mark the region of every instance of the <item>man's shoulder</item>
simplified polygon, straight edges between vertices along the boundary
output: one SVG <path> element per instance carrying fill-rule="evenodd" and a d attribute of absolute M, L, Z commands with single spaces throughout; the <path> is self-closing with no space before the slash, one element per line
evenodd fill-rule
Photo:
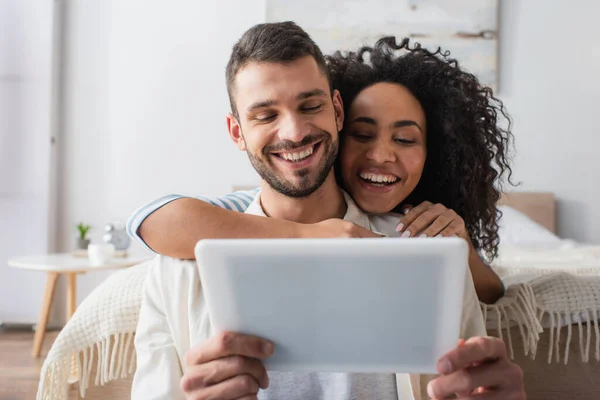
<path fill-rule="evenodd" d="M 163 290 L 179 290 L 179 288 L 195 284 L 199 281 L 198 266 L 196 260 L 189 260 L 177 259 L 161 255 L 157 255 L 153 260 L 149 261 L 148 276 L 148 281 L 147 285 L 160 287 Z"/>
<path fill-rule="evenodd" d="M 403 216 L 402 214 L 390 212 L 391 213 L 379 214 L 369 214 L 368 216 L 371 226 L 372 230 L 387 235 L 385 236 L 396 237 L 400 234 L 396 231 L 396 227 Z"/>

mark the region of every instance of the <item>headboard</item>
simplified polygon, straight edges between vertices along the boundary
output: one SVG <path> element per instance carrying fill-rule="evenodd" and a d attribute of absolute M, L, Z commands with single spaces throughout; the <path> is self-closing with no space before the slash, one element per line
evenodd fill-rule
<path fill-rule="evenodd" d="M 556 202 L 554 194 L 547 192 L 512 192 L 503 194 L 499 204 L 510 206 L 523 213 L 536 222 L 552 232 L 556 234 Z"/>
<path fill-rule="evenodd" d="M 255 189 L 259 187 L 261 185 L 257 184 L 255 185 L 235 185 L 232 187 L 232 191 L 234 192 L 239 191 L 246 191 Z"/>

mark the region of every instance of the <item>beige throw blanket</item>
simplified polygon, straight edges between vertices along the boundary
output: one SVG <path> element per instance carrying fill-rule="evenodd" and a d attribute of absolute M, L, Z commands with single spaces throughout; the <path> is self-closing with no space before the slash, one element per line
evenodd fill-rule
<path fill-rule="evenodd" d="M 93 383 L 97 385 L 103 385 L 110 381 L 128 377 L 135 371 L 136 356 L 133 341 L 141 304 L 144 284 L 147 274 L 149 262 L 114 273 L 95 289 L 80 305 L 71 319 L 57 337 L 42 367 L 37 396 L 37 400 L 67 400 L 69 383 L 78 382 L 82 398 L 89 386 L 93 368 L 96 372 Z"/>

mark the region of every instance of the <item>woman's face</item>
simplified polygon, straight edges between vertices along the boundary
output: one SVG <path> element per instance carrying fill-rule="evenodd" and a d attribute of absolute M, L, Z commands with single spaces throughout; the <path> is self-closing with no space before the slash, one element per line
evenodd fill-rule
<path fill-rule="evenodd" d="M 345 189 L 349 192 L 360 208 L 367 212 L 376 213 L 389 212 L 405 199 L 415 188 L 421 177 L 426 159 L 426 121 L 424 112 L 418 100 L 402 85 L 391 83 L 378 83 L 365 89 L 358 94 L 351 106 L 346 121 L 343 144 L 340 153 L 341 173 Z"/>

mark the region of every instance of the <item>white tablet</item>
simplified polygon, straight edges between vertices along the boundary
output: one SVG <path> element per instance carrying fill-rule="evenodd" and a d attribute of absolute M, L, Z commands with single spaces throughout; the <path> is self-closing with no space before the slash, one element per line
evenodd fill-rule
<path fill-rule="evenodd" d="M 213 332 L 229 331 L 255 335 L 272 341 L 275 345 L 274 355 L 264 363 L 271 371 L 408 373 L 436 373 L 436 364 L 439 358 L 457 345 L 462 311 L 463 294 L 468 262 L 468 247 L 465 241 L 457 238 L 391 239 L 281 239 L 205 240 L 198 243 L 195 250 L 204 295 Z"/>

